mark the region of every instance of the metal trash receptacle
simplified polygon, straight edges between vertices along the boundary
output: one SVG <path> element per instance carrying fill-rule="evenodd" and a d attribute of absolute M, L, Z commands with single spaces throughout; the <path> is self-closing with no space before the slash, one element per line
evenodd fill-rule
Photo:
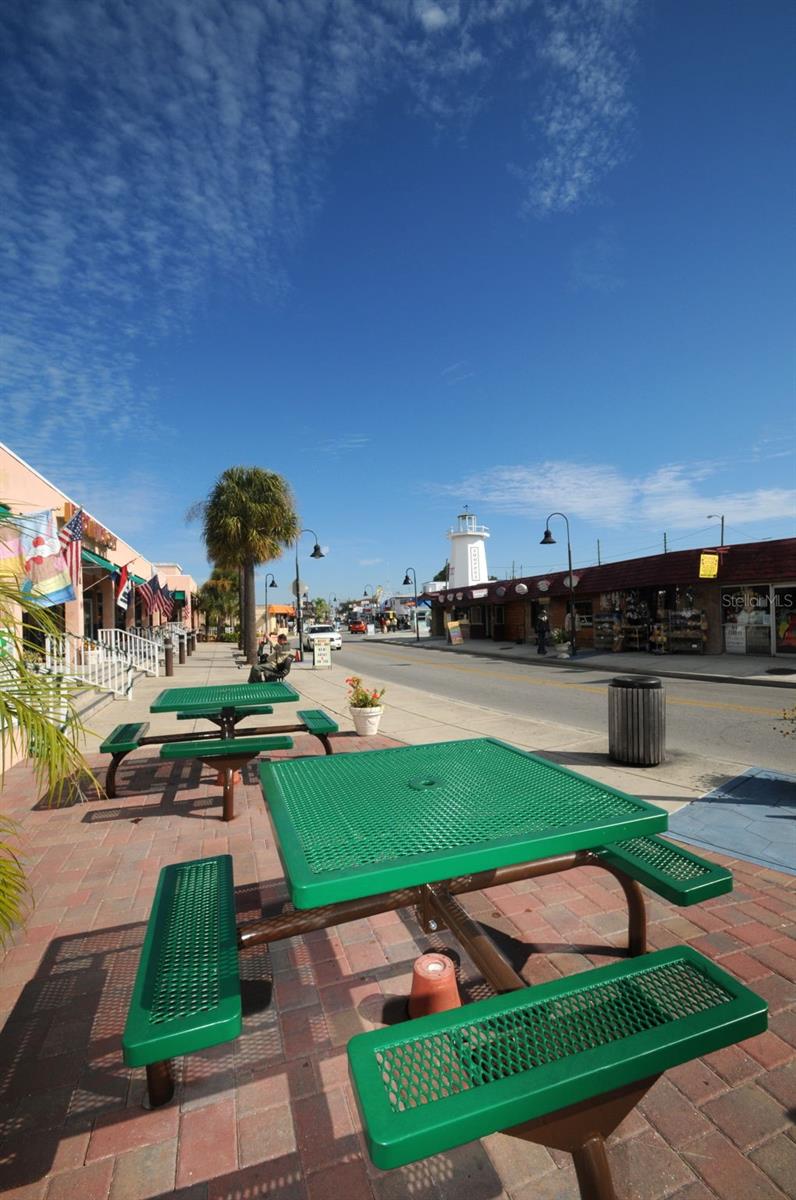
<path fill-rule="evenodd" d="M 665 760 L 665 691 L 659 678 L 647 676 L 628 676 L 612 678 L 608 691 L 609 709 L 609 757 L 614 761 L 629 765 L 654 766 Z"/>

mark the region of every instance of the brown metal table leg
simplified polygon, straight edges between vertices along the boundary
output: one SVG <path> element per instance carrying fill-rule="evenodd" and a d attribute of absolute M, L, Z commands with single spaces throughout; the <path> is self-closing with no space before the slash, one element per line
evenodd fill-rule
<path fill-rule="evenodd" d="M 609 1165 L 607 1159 L 604 1140 L 601 1135 L 595 1134 L 584 1142 L 582 1146 L 572 1152 L 574 1164 L 579 1185 L 581 1200 L 617 1200 Z"/>
<path fill-rule="evenodd" d="M 112 799 L 117 797 L 115 782 L 117 770 L 120 764 L 130 751 L 125 751 L 118 753 L 113 753 L 106 775 L 105 790 L 107 798 Z"/>
<path fill-rule="evenodd" d="M 224 769 L 223 804 L 222 820 L 228 822 L 234 820 L 234 785 L 235 769 L 227 765 Z"/>
<path fill-rule="evenodd" d="M 150 1107 L 155 1108 L 168 1103 L 172 1098 L 174 1091 L 174 1082 L 170 1062 L 167 1060 L 146 1065 L 147 1089 Z"/>

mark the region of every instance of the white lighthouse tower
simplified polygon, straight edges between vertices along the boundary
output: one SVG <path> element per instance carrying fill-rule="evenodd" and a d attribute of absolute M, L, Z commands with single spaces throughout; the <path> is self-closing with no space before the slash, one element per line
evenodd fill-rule
<path fill-rule="evenodd" d="M 449 530 L 448 535 L 451 542 L 450 565 L 448 588 L 463 588 L 488 583 L 488 577 L 485 542 L 490 535 L 486 526 L 478 526 L 475 514 L 470 513 L 465 505 L 464 511 L 457 516 L 457 528 Z"/>

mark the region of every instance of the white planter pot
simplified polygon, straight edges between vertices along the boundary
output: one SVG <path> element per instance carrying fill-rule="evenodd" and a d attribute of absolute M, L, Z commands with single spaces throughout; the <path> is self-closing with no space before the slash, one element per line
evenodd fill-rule
<path fill-rule="evenodd" d="M 551 649 L 555 656 L 559 658 L 567 658 L 571 657 L 571 643 L 553 643 Z"/>
<path fill-rule="evenodd" d="M 383 710 L 381 706 L 362 708 L 351 707 L 350 711 L 354 724 L 356 732 L 359 736 L 371 736 L 377 734 Z"/>

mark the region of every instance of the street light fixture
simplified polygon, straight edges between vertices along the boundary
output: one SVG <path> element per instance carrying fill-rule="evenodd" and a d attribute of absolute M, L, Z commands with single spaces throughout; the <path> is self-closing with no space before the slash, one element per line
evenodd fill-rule
<path fill-rule="evenodd" d="M 268 588 L 274 588 L 278 586 L 275 580 L 274 575 L 270 572 L 266 572 L 265 579 L 265 591 L 264 595 L 265 601 L 265 610 L 264 635 L 267 640 L 270 636 L 270 624 L 269 620 L 270 608 L 268 597 Z"/>
<path fill-rule="evenodd" d="M 302 598 L 300 594 L 300 586 L 298 552 L 298 545 L 301 535 L 305 533 L 311 533 L 315 540 L 314 547 L 310 557 L 316 559 L 326 557 L 321 549 L 317 535 L 314 530 L 307 528 L 299 531 L 295 539 L 295 592 L 297 611 L 297 628 L 299 643 L 298 652 L 301 657 L 303 646 L 303 629 Z"/>
<path fill-rule="evenodd" d="M 413 581 L 414 599 L 414 620 L 416 635 L 416 640 L 419 641 L 418 609 L 417 602 L 417 584 L 416 571 L 411 567 L 407 567 L 403 582 L 403 586 L 409 586 Z M 412 576 L 412 580 L 410 580 L 410 571 Z"/>
<path fill-rule="evenodd" d="M 540 544 L 545 545 L 557 544 L 549 528 L 549 520 L 555 516 L 560 517 L 565 521 L 567 533 L 567 548 L 568 556 L 570 604 L 570 629 L 571 635 L 572 657 L 576 656 L 576 626 L 574 588 L 569 520 L 564 513 L 554 512 L 547 517 L 545 532 Z"/>
<path fill-rule="evenodd" d="M 725 529 L 725 516 L 722 514 L 708 514 L 706 519 L 719 519 L 721 523 L 720 541 L 720 545 L 724 547 Z"/>

